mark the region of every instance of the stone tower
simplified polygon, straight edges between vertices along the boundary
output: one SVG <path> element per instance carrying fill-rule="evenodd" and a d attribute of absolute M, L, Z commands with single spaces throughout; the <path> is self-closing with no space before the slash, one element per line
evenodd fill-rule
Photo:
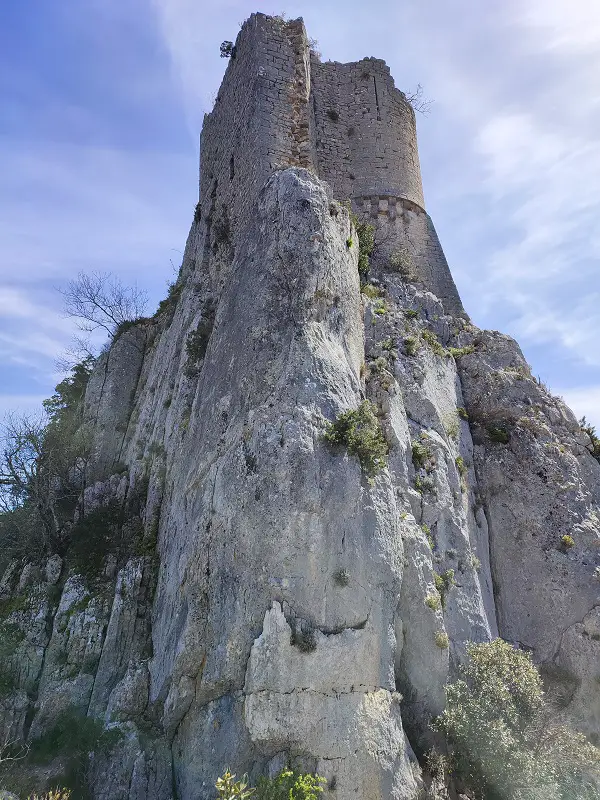
<path fill-rule="evenodd" d="M 322 63 L 310 48 L 302 19 L 289 21 L 254 13 L 241 29 L 212 113 L 205 116 L 201 140 L 200 185 L 200 210 L 210 238 L 211 224 L 232 226 L 233 240 L 244 224 L 264 183 L 274 171 L 291 166 L 307 167 L 330 185 L 336 200 L 351 201 L 354 212 L 376 226 L 378 241 L 373 263 L 384 268 L 392 254 L 399 251 L 406 255 L 417 278 L 443 301 L 449 313 L 462 313 L 462 305 L 432 222 L 424 208 L 414 112 L 403 93 L 396 88 L 388 66 L 382 60 L 371 58 L 348 64 L 333 62 Z"/>

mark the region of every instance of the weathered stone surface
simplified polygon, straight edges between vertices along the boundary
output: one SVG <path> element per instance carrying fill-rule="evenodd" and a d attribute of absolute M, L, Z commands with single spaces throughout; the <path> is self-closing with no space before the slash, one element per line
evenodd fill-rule
<path fill-rule="evenodd" d="M 213 800 L 215 780 L 227 767 L 254 780 L 292 763 L 325 776 L 337 800 L 415 800 L 425 786 L 430 797 L 447 798 L 446 786 L 423 779 L 418 762 L 433 742 L 429 724 L 445 703 L 444 687 L 464 658 L 467 643 L 501 636 L 530 651 L 573 724 L 596 740 L 600 733 L 598 666 L 600 662 L 600 468 L 572 412 L 534 379 L 516 343 L 497 332 L 479 331 L 467 321 L 422 197 L 412 113 L 380 60 L 367 59 L 352 65 L 320 64 L 310 55 L 303 25 L 254 15 L 242 31 L 215 111 L 207 118 L 202 147 L 201 202 L 189 235 L 180 275 L 160 313 L 124 331 L 99 359 L 86 391 L 84 425 L 93 445 L 85 485 L 74 520 L 115 505 L 118 546 L 109 546 L 97 574 L 77 575 L 68 553 L 37 565 L 13 561 L 0 581 L 1 618 L 15 682 L 0 700 L 0 737 L 23 740 L 49 732 L 64 711 L 86 715 L 123 734 L 111 751 L 93 753 L 88 771 L 96 800 Z M 386 469 L 369 479 L 354 455 L 323 440 L 327 422 L 367 399 L 374 404 L 390 451 Z M 351 197 L 353 210 L 377 228 L 369 289 L 358 272 L 357 235 L 345 206 L 335 201 Z M 344 108 L 324 107 L 340 95 Z"/>

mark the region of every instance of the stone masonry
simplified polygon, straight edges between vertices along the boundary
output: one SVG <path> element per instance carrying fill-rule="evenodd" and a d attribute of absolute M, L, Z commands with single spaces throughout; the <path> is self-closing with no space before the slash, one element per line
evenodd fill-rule
<path fill-rule="evenodd" d="M 381 60 L 369 57 L 354 63 L 321 62 L 310 47 L 302 20 L 286 21 L 254 13 L 241 29 L 213 111 L 205 117 L 201 141 L 200 178 L 200 214 L 204 221 L 207 252 L 231 229 L 234 240 L 245 225 L 262 186 L 276 169 L 303 166 L 331 185 L 336 200 L 350 202 L 355 213 L 377 226 L 377 245 L 373 260 L 382 263 L 397 251 L 406 253 L 423 285 L 441 299 L 449 312 L 462 313 L 462 306 L 431 219 L 425 212 L 417 143 L 415 115 L 404 94 L 396 88 L 388 66 Z"/>

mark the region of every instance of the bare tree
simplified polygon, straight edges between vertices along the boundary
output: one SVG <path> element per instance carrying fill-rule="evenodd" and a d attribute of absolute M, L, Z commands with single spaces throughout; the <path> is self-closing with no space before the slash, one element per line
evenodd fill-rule
<path fill-rule="evenodd" d="M 406 101 L 410 104 L 414 111 L 424 114 L 428 114 L 430 112 L 430 108 L 433 101 L 423 98 L 423 87 L 419 83 L 413 92 L 406 92 L 404 93 Z"/>
<path fill-rule="evenodd" d="M 47 421 L 41 416 L 35 417 L 8 415 L 2 432 L 3 448 L 0 464 L 0 512 L 10 511 L 24 503 L 27 499 L 37 497 L 41 492 L 39 465 L 43 450 L 43 442 Z"/>
<path fill-rule="evenodd" d="M 147 303 L 147 293 L 136 286 L 127 287 L 113 274 L 96 272 L 89 274 L 80 272 L 76 279 L 70 281 L 65 289 L 60 291 L 65 299 L 65 311 L 67 316 L 76 318 L 80 329 L 89 333 L 102 328 L 111 337 L 123 323 L 134 321 L 144 315 Z"/>
<path fill-rule="evenodd" d="M 15 511 L 22 507 L 34 508 L 43 527 L 45 543 L 56 551 L 63 545 L 64 527 L 61 510 L 64 505 L 74 501 L 80 492 L 89 452 L 89 436 L 85 426 L 78 427 L 77 420 L 62 424 L 52 415 L 33 417 L 11 415 L 6 418 L 0 436 L 2 448 L 0 455 L 0 513 Z"/>
<path fill-rule="evenodd" d="M 29 745 L 21 743 L 18 739 L 11 740 L 7 733 L 3 744 L 0 744 L 0 765 L 8 762 L 21 760 L 26 757 L 29 751 Z"/>

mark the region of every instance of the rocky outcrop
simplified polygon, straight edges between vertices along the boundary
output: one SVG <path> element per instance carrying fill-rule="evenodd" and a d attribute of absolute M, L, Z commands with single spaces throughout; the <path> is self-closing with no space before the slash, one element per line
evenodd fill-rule
<path fill-rule="evenodd" d="M 513 340 L 447 315 L 438 298 L 383 265 L 362 295 L 348 212 L 310 172 L 290 168 L 274 175 L 262 191 L 254 219 L 229 264 L 198 274 L 203 239 L 192 229 L 176 298 L 164 317 L 123 334 L 97 367 L 86 396 L 96 449 L 81 515 L 114 532 L 94 576 L 54 556 L 41 568 L 11 566 L 2 581 L 4 622 L 17 635 L 10 658 L 16 682 L 2 700 L 3 735 L 33 741 L 57 725 L 65 711 L 77 711 L 121 732 L 118 746 L 95 754 L 88 770 L 98 798 L 208 798 L 224 766 L 255 776 L 289 760 L 324 775 L 339 797 L 414 798 L 422 785 L 417 758 L 431 746 L 430 721 L 444 706 L 444 685 L 463 657 L 465 644 L 499 635 L 531 650 L 576 725 L 593 737 L 598 735 L 597 662 L 600 655 L 598 557 L 599 468 L 572 413 L 535 380 Z M 327 421 L 368 399 L 376 406 L 389 448 L 387 468 L 370 478 L 355 457 L 323 440 Z M 110 425 L 113 403 L 119 409 L 120 435 Z M 93 483 L 117 463 L 120 473 Z M 211 248 L 211 264 L 224 256 Z"/>
<path fill-rule="evenodd" d="M 12 562 L 0 582 L 0 742 L 28 743 L 34 756 L 43 742 L 61 741 L 66 728 L 95 738 L 78 763 L 96 800 L 210 800 L 216 779 L 226 768 L 254 779 L 290 763 L 322 775 L 338 799 L 417 800 L 430 782 L 420 767 L 435 739 L 429 722 L 444 709 L 446 684 L 463 660 L 467 643 L 502 637 L 530 651 L 570 722 L 596 742 L 600 733 L 598 674 L 600 655 L 600 465 L 589 453 L 590 441 L 568 408 L 533 377 L 516 343 L 497 332 L 480 331 L 466 319 L 429 219 L 415 202 L 363 197 L 363 208 L 380 216 L 369 282 L 359 274 L 358 234 L 346 205 L 310 170 L 299 168 L 274 170 L 256 198 L 234 192 L 240 163 L 223 162 L 231 183 L 222 195 L 203 178 L 204 206 L 197 208 L 180 274 L 156 315 L 123 329 L 97 363 L 86 390 L 83 426 L 92 443 L 81 495 L 68 531 L 69 548 L 38 563 Z M 387 456 L 376 470 L 324 435 L 334 419 L 360 408 L 368 408 Z M 68 772 L 69 754 L 55 751 L 42 767 L 32 758 L 1 777 L 7 788 L 24 793 L 51 785 Z M 382 100 L 374 125 L 388 105 L 402 109 L 403 126 L 412 120 L 382 63 L 367 59 L 348 71 L 347 91 L 363 97 L 366 67 L 376 67 Z M 310 88 L 295 52 L 294 78 L 305 103 Z M 283 41 L 279 50 L 303 45 L 299 24 Z M 233 220 L 221 200 L 233 192 L 241 210 Z M 267 28 L 253 17 L 245 33 L 260 38 Z M 399 176 L 408 162 L 397 151 Z M 410 174 L 418 178 L 418 162 L 412 157 Z M 339 68 L 318 70 L 322 79 Z"/>

